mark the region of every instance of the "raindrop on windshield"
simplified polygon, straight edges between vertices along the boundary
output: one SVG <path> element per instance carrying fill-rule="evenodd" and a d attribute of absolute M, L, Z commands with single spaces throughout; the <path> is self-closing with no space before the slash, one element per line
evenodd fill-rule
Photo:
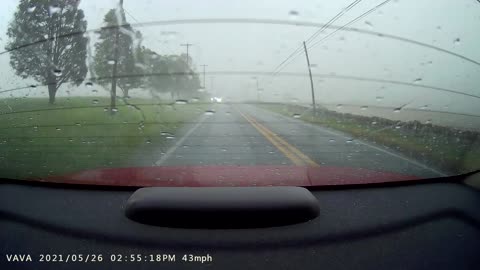
<path fill-rule="evenodd" d="M 431 124 L 432 122 L 432 120 L 428 119 L 430 120 L 426 120 L 425 123 L 426 124 Z"/>
<path fill-rule="evenodd" d="M 30 85 L 30 88 L 34 89 L 35 87 L 36 89 L 36 85 Z"/>
<path fill-rule="evenodd" d="M 151 139 L 150 141 L 149 139 L 145 141 L 146 144 L 150 144 L 151 143 Z"/>
<path fill-rule="evenodd" d="M 164 138 L 169 139 L 175 139 L 175 137 L 173 136 L 167 136 Z"/>
<path fill-rule="evenodd" d="M 99 100 L 95 99 L 93 101 L 92 99 L 92 104 L 98 104 L 99 102 Z"/>
<path fill-rule="evenodd" d="M 175 104 L 181 105 L 188 104 L 188 101 L 186 100 L 177 100 L 176 99 Z"/>
<path fill-rule="evenodd" d="M 112 108 L 111 111 L 115 113 L 116 112 L 118 112 L 118 108 Z"/>
<path fill-rule="evenodd" d="M 426 110 L 428 107 L 428 105 L 423 105 L 423 106 L 419 108 L 422 110 Z"/>
<path fill-rule="evenodd" d="M 297 19 L 299 15 L 299 12 L 295 10 L 290 10 L 289 13 L 289 18 L 293 20 Z"/>
<path fill-rule="evenodd" d="M 61 128 L 58 128 L 57 126 L 56 131 L 61 131 Z"/>
<path fill-rule="evenodd" d="M 341 109 L 342 108 L 342 104 L 337 104 L 336 107 L 337 109 Z"/>
<path fill-rule="evenodd" d="M 336 141 L 333 139 L 329 139 L 330 144 L 331 143 L 334 143 Z"/>
<path fill-rule="evenodd" d="M 108 59 L 107 64 L 112 65 L 116 64 L 115 63 L 115 61 L 113 60 L 109 60 Z"/>
<path fill-rule="evenodd" d="M 299 118 L 302 116 L 299 114 L 293 114 L 293 118 Z"/>
<path fill-rule="evenodd" d="M 377 96 L 376 99 L 376 101 L 380 102 L 381 101 L 385 98 L 381 96 Z"/>
<path fill-rule="evenodd" d="M 376 125 L 378 123 L 376 121 L 372 121 L 371 123 L 372 125 Z"/>
<path fill-rule="evenodd" d="M 361 110 L 367 110 L 368 108 L 368 106 L 363 106 L 362 105 Z"/>
<path fill-rule="evenodd" d="M 349 139 L 345 141 L 347 142 L 346 143 L 350 144 L 351 143 L 353 142 L 353 139 Z"/>
<path fill-rule="evenodd" d="M 207 110 L 206 112 L 205 110 L 205 115 L 212 115 L 216 112 L 213 110 Z"/>
<path fill-rule="evenodd" d="M 412 82 L 416 83 L 420 83 L 422 80 L 422 78 L 417 78 Z"/>
<path fill-rule="evenodd" d="M 77 122 L 76 124 L 75 122 L 75 126 L 81 126 L 81 123 Z"/>
<path fill-rule="evenodd" d="M 91 82 L 87 82 L 85 85 L 88 87 L 92 87 L 93 85 L 93 83 Z"/>
<path fill-rule="evenodd" d="M 92 93 L 97 93 L 99 91 L 95 89 L 94 90 L 93 88 Z"/>
<path fill-rule="evenodd" d="M 60 69 L 54 69 L 53 72 L 54 75 L 58 77 L 62 75 L 62 70 Z"/>
<path fill-rule="evenodd" d="M 27 8 L 27 12 L 31 13 L 35 11 L 36 7 L 37 6 L 32 6 L 34 5 L 30 6 Z"/>
<path fill-rule="evenodd" d="M 454 41 L 455 46 L 456 45 L 459 45 L 460 43 L 460 38 L 456 38 Z"/>
<path fill-rule="evenodd" d="M 395 108 L 393 112 L 395 113 L 399 113 L 401 110 L 401 108 Z"/>
<path fill-rule="evenodd" d="M 174 135 L 168 132 L 161 132 L 160 135 L 165 136 L 172 136 Z"/>

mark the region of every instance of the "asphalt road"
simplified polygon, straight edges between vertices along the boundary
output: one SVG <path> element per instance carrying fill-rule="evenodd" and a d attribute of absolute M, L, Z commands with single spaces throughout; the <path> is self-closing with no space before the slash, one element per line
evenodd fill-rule
<path fill-rule="evenodd" d="M 433 177 L 441 175 L 441 173 L 391 150 L 351 138 L 346 134 L 329 129 L 313 125 L 294 118 L 281 115 L 251 105 L 241 104 L 214 104 L 213 108 L 215 113 L 205 115 L 196 122 L 186 126 L 179 133 L 168 150 L 154 163 L 159 166 L 194 165 L 268 165 L 333 166 L 360 168 L 386 172 L 391 172 L 424 177 Z"/>

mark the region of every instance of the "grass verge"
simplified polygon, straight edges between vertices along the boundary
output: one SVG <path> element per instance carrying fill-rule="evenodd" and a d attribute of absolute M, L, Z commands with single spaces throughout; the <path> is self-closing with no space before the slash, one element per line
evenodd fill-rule
<path fill-rule="evenodd" d="M 433 126 L 429 124 L 423 124 L 417 121 L 409 122 L 400 122 L 377 117 L 369 117 L 344 114 L 322 109 L 318 111 L 316 116 L 309 110 L 302 106 L 273 103 L 263 103 L 256 106 L 284 115 L 297 118 L 307 122 L 341 131 L 350 135 L 354 138 L 358 138 L 364 140 L 393 149 L 411 158 L 449 173 L 465 173 L 480 169 L 480 136 L 478 132 L 466 131 L 445 127 Z"/>
<path fill-rule="evenodd" d="M 169 144 L 170 140 L 184 123 L 193 121 L 205 111 L 207 104 L 187 104 L 183 105 L 153 104 L 152 100 L 140 99 L 131 99 L 127 102 L 134 105 L 129 105 L 119 100 L 117 113 L 111 114 L 108 110 L 109 98 L 75 97 L 77 98 L 58 98 L 55 105 L 48 105 L 46 100 L 38 98 L 4 99 L 0 101 L 0 177 L 19 179 L 44 177 L 50 175 L 60 175 L 90 169 L 131 166 L 132 157 L 139 157 L 138 153 L 142 153 L 143 163 L 151 165 L 151 161 L 160 158 L 153 155 L 163 152 Z"/>

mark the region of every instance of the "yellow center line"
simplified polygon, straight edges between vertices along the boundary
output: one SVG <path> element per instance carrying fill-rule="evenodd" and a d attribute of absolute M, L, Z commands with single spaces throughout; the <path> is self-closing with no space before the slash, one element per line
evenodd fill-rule
<path fill-rule="evenodd" d="M 318 166 L 318 164 L 310 158 L 297 148 L 289 143 L 279 136 L 260 123 L 252 117 L 250 119 L 254 122 L 261 127 L 265 129 L 266 132 L 270 133 L 270 135 L 274 137 L 294 153 L 298 156 L 309 165 L 314 166 Z"/>
<path fill-rule="evenodd" d="M 249 116 L 252 121 L 262 128 L 268 133 L 275 138 L 282 144 L 288 148 L 288 149 L 299 157 L 307 164 L 311 166 L 319 166 L 318 164 L 305 154 L 297 148 L 292 145 L 286 141 L 278 135 L 274 133 L 266 127 L 258 122 L 253 117 Z"/>
<path fill-rule="evenodd" d="M 292 153 L 278 142 L 272 137 L 253 122 L 245 115 L 239 111 L 237 110 L 252 126 L 256 128 L 259 132 L 289 159 L 296 165 L 305 165 L 303 161 L 298 157 Z"/>
<path fill-rule="evenodd" d="M 254 118 L 243 113 L 236 109 L 239 113 L 267 139 L 288 158 L 296 165 L 305 165 L 307 164 L 311 166 L 318 166 L 318 164 L 313 161 L 299 150 L 290 144 L 261 124 L 257 122 Z"/>

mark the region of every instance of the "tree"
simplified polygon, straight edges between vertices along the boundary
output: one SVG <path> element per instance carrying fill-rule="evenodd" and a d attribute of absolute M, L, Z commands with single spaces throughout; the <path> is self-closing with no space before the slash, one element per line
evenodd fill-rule
<path fill-rule="evenodd" d="M 153 92 L 162 93 L 170 92 L 172 99 L 186 99 L 195 97 L 196 92 L 201 86 L 198 74 L 186 67 L 186 55 L 169 55 L 161 56 L 149 49 L 145 49 L 144 52 L 146 66 L 152 75 L 148 77 L 148 85 L 152 90 Z"/>
<path fill-rule="evenodd" d="M 201 88 L 201 84 L 199 76 L 192 67 L 188 66 L 187 68 L 187 63 L 192 63 L 191 57 L 186 55 L 187 54 L 182 54 L 180 57 L 176 57 L 175 60 L 176 60 L 172 65 L 176 67 L 176 69 L 180 71 L 182 75 L 177 77 L 176 81 L 177 91 L 177 95 L 185 99 L 191 98 L 197 95 L 197 90 Z"/>
<path fill-rule="evenodd" d="M 23 78 L 30 77 L 39 82 L 48 85 L 49 103 L 54 104 L 57 91 L 62 84 L 66 82 L 76 85 L 80 85 L 87 74 L 86 60 L 88 39 L 81 34 L 67 35 L 73 33 L 84 32 L 87 26 L 83 10 L 78 8 L 80 0 L 21 0 L 13 19 L 10 23 L 7 32 L 9 39 L 6 49 L 13 49 L 10 53 L 10 64 L 14 69 L 17 75 Z M 43 41 L 34 45 L 21 47 L 24 45 L 33 43 Z"/>
<path fill-rule="evenodd" d="M 151 88 L 152 93 L 164 93 L 171 92 L 174 87 L 174 79 L 169 70 L 169 63 L 167 58 L 158 54 L 150 49 L 144 49 L 143 56 L 145 60 L 145 64 L 149 71 L 151 75 L 147 77 L 147 85 Z"/>
<path fill-rule="evenodd" d="M 99 31 L 99 40 L 95 45 L 95 71 L 97 76 L 101 78 L 98 82 L 105 87 L 111 83 L 111 78 L 113 71 L 113 65 L 115 60 L 114 51 L 116 44 L 118 47 L 117 72 L 117 85 L 122 90 L 124 97 L 128 97 L 129 90 L 134 88 L 141 87 L 143 83 L 143 79 L 141 75 L 145 73 L 145 68 L 143 62 L 143 52 L 139 42 L 142 38 L 140 31 L 135 32 L 131 26 L 126 23 L 125 14 L 121 11 L 119 12 L 121 18 L 117 18 L 117 14 L 115 9 L 111 9 L 104 17 L 105 28 Z M 116 30 L 114 26 L 121 25 L 117 42 L 115 45 L 115 37 Z"/>

